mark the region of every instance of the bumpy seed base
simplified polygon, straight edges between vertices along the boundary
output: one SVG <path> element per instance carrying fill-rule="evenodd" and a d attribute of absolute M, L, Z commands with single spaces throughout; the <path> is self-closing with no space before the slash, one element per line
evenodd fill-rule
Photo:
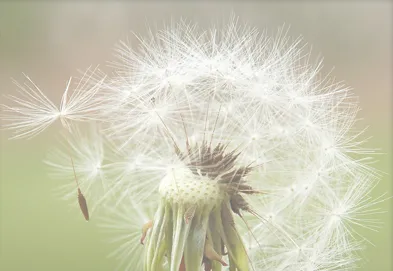
<path fill-rule="evenodd" d="M 188 205 L 194 205 L 203 206 L 210 205 L 213 207 L 221 203 L 224 198 L 224 192 L 216 182 L 207 177 L 195 175 L 187 168 L 175 168 L 167 174 L 160 183 L 160 188 L 159 190 L 162 197 L 173 203 Z"/>

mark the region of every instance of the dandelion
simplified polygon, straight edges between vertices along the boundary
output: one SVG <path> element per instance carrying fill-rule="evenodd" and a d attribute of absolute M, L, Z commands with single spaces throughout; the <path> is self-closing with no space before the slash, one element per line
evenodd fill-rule
<path fill-rule="evenodd" d="M 376 206 L 387 197 L 371 198 L 369 193 L 377 183 L 380 173 L 371 167 L 373 150 L 363 148 L 362 130 L 354 131 L 359 104 L 347 86 L 321 75 L 321 62 L 311 66 L 310 57 L 300 39 L 291 40 L 282 28 L 274 39 L 250 27 L 239 27 L 235 19 L 223 30 L 200 31 L 196 26 L 185 23 L 173 24 L 147 38 L 140 38 L 140 47 L 135 51 L 122 41 L 116 49 L 118 60 L 112 64 L 116 70 L 112 77 L 83 82 L 94 87 L 75 92 L 68 102 L 66 93 L 58 110 L 37 87 L 22 90 L 22 98 L 11 97 L 20 107 L 5 106 L 11 114 L 5 118 L 11 123 L 4 127 L 16 131 L 15 138 L 35 136 L 61 115 L 65 127 L 73 120 L 95 120 L 97 129 L 90 137 L 85 137 L 76 129 L 69 144 L 75 158 L 75 169 L 87 194 L 100 208 L 96 215 L 104 221 L 103 228 L 122 233 L 114 241 L 121 242 L 114 255 L 120 259 L 120 270 L 218 271 L 227 268 L 234 271 L 263 270 L 347 270 L 355 268 L 359 261 L 358 253 L 367 241 L 357 229 L 362 227 L 376 231 L 380 225 L 372 216 L 380 212 Z M 57 176 L 67 180 L 72 170 L 63 151 L 57 149 L 45 160 Z"/>

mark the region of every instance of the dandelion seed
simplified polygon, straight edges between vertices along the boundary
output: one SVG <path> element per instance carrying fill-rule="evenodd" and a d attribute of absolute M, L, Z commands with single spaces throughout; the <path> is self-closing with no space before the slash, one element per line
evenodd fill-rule
<path fill-rule="evenodd" d="M 62 182 L 56 192 L 64 199 L 74 202 L 75 194 L 75 184 L 68 181 L 77 178 L 77 187 L 83 191 L 83 195 L 78 194 L 79 204 L 84 204 L 85 198 L 89 199 L 90 211 L 90 215 L 97 209 L 103 199 L 103 195 L 110 190 L 111 182 L 109 182 L 109 173 L 107 169 L 110 162 L 109 148 L 105 152 L 104 148 L 110 146 L 110 142 L 104 138 L 99 133 L 99 126 L 93 123 L 86 129 L 73 125 L 73 134 L 65 133 L 62 136 L 62 140 L 59 147 L 50 149 L 44 162 L 49 168 L 49 176 Z M 70 164 L 70 157 L 72 161 Z M 81 207 L 82 210 L 86 208 Z"/>
<path fill-rule="evenodd" d="M 74 174 L 75 182 L 77 186 L 78 196 L 78 202 L 81 210 L 83 214 L 86 221 L 89 221 L 89 212 L 86 200 L 80 189 L 76 174 L 75 170 L 74 165 L 73 159 L 71 157 L 71 161 Z"/>
<path fill-rule="evenodd" d="M 59 118 L 64 128 L 70 131 L 70 121 L 82 121 L 93 120 L 97 115 L 101 103 L 95 97 L 105 77 L 95 84 L 91 86 L 87 84 L 93 76 L 97 69 L 92 70 L 88 69 L 83 76 L 74 90 L 70 90 L 71 79 L 68 81 L 59 106 L 56 106 L 26 74 L 27 82 L 22 85 L 15 81 L 14 82 L 18 88 L 19 97 L 14 95 L 6 96 L 16 105 L 10 106 L 3 104 L 5 114 L 1 117 L 6 123 L 3 128 L 14 131 L 13 139 L 24 138 L 31 138 L 39 134 Z"/>

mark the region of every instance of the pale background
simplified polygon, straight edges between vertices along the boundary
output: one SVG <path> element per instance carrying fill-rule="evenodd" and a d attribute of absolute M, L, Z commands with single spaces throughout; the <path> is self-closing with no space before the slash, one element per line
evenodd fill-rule
<path fill-rule="evenodd" d="M 120 39 L 130 37 L 133 47 L 137 45 L 130 31 L 144 35 L 147 25 L 159 27 L 173 19 L 183 18 L 196 22 L 202 27 L 208 27 L 213 23 L 222 23 L 232 12 L 250 25 L 272 33 L 285 24 L 290 27 L 289 34 L 295 38 L 301 35 L 313 48 L 313 56 L 324 56 L 325 73 L 334 68 L 332 75 L 352 86 L 360 101 L 363 110 L 359 115 L 364 119 L 362 126 L 370 125 L 367 135 L 374 136 L 368 145 L 382 149 L 386 154 L 380 156 L 376 167 L 387 173 L 375 192 L 375 196 L 387 191 L 392 195 L 391 185 L 392 59 L 392 1 L 364 1 L 270 1 L 231 2 L 215 1 L 197 3 L 190 1 L 165 1 L 161 2 L 143 1 L 107 3 L 103 1 L 88 1 L 79 3 L 75 1 L 39 2 L 0 2 L 0 90 L 2 94 L 14 92 L 15 88 L 10 79 L 23 80 L 22 72 L 27 74 L 52 98 L 59 98 L 68 77 L 78 75 L 77 70 L 100 64 L 104 67 L 107 60 L 113 60 L 113 45 Z M 30 141 L 8 141 L 6 132 L 1 132 L 0 235 L 0 270 L 20 271 L 25 270 L 73 270 L 114 270 L 115 260 L 105 258 L 114 247 L 106 243 L 105 238 L 93 223 L 85 223 L 79 211 L 71 208 L 65 203 L 55 198 L 53 191 L 58 184 L 47 177 L 42 161 L 48 148 L 56 143 L 53 129 Z M 375 244 L 362 253 L 366 260 L 361 270 L 372 270 L 387 271 L 392 269 L 392 229 L 391 202 L 385 202 L 380 206 L 388 212 L 380 217 L 385 223 L 384 228 L 378 232 L 365 232 L 367 238 Z"/>

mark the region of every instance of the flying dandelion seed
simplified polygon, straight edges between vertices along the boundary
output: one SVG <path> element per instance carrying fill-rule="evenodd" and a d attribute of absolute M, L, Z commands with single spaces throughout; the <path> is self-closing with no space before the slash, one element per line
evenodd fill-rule
<path fill-rule="evenodd" d="M 54 179 L 62 182 L 58 189 L 57 194 L 62 198 L 66 200 L 72 199 L 72 202 L 75 203 L 75 183 L 68 181 L 74 179 L 78 179 L 77 186 L 82 190 L 84 195 L 89 201 L 90 213 L 92 214 L 100 202 L 102 195 L 107 191 L 111 184 L 108 180 L 108 176 L 106 160 L 111 157 L 109 153 L 104 150 L 108 143 L 104 136 L 99 134 L 99 128 L 93 123 L 86 129 L 81 129 L 81 127 L 74 125 L 72 129 L 72 134 L 67 133 L 62 135 L 62 140 L 59 142 L 60 148 L 51 148 L 48 153 L 47 158 L 43 161 L 49 168 L 49 175 Z M 70 164 L 70 156 L 72 160 Z"/>
<path fill-rule="evenodd" d="M 3 128 L 15 131 L 12 139 L 25 138 L 31 138 L 42 132 L 54 122 L 59 119 L 65 129 L 70 130 L 71 121 L 90 121 L 96 118 L 101 104 L 99 99 L 97 99 L 97 93 L 105 78 L 104 76 L 97 82 L 93 84 L 94 74 L 100 72 L 96 69 L 92 70 L 88 68 L 74 90 L 70 90 L 72 78 L 68 81 L 59 106 L 54 104 L 26 74 L 27 82 L 23 84 L 13 81 L 18 88 L 19 97 L 13 95 L 5 96 L 15 104 L 12 106 L 2 105 L 3 109 L 2 119 L 6 122 Z"/>
<path fill-rule="evenodd" d="M 58 109 L 35 85 L 27 88 L 20 85 L 22 98 L 10 97 L 19 106 L 6 106 L 8 123 L 5 127 L 15 132 L 14 138 L 35 136 L 61 116 L 64 126 L 69 127 L 73 121 L 95 120 L 100 130 L 86 139 L 75 128 L 70 146 L 75 158 L 75 170 L 81 178 L 81 185 L 97 207 L 102 206 L 103 227 L 124 233 L 115 240 L 121 242 L 114 255 L 120 259 L 119 270 L 169 271 L 270 270 L 350 270 L 356 267 L 360 259 L 358 253 L 368 242 L 357 229 L 362 228 L 377 230 L 381 225 L 372 217 L 379 212 L 378 204 L 386 199 L 385 195 L 372 200 L 370 192 L 377 183 L 380 173 L 371 167 L 373 150 L 363 148 L 363 130 L 354 131 L 359 104 L 348 88 L 328 77 L 321 76 L 322 62 L 310 65 L 310 57 L 300 39 L 291 40 L 282 28 L 274 38 L 259 34 L 256 29 L 239 26 L 234 18 L 224 30 L 200 31 L 196 26 L 185 23 L 173 24 L 147 39 L 139 38 L 140 46 L 136 52 L 125 43 L 120 43 L 116 49 L 118 60 L 113 65 L 117 73 L 111 78 L 81 80 L 88 85 L 73 93 L 68 101 L 67 90 Z M 46 162 L 62 178 L 72 175 L 67 155 L 60 150 L 53 153 Z"/>

